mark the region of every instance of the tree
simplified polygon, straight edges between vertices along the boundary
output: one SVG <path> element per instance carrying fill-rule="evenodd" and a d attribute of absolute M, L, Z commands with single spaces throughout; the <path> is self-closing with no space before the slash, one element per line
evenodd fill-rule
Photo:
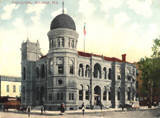
<path fill-rule="evenodd" d="M 152 97 L 155 93 L 155 91 L 153 91 L 153 88 L 158 88 L 160 83 L 160 38 L 159 40 L 158 38 L 154 40 L 154 43 L 152 48 L 153 54 L 148 58 L 149 57 L 141 58 L 142 59 L 138 62 L 139 68 L 142 72 L 141 78 L 143 85 L 142 83 L 142 88 L 141 92 L 142 91 L 144 95 L 148 95 L 149 105 L 149 107 L 151 107 L 152 99 Z"/>

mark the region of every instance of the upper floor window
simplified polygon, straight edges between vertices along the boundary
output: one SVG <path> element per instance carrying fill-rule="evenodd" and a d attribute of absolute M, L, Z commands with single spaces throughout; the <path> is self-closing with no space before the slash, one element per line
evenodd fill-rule
<path fill-rule="evenodd" d="M 86 65 L 85 76 L 85 77 L 89 77 L 90 76 L 90 72 L 89 65 Z"/>
<path fill-rule="evenodd" d="M 45 76 L 45 65 L 43 63 L 41 66 L 41 77 L 44 78 Z"/>
<path fill-rule="evenodd" d="M 9 85 L 7 85 L 6 88 L 6 92 L 9 92 Z"/>
<path fill-rule="evenodd" d="M 57 47 L 60 47 L 60 39 L 58 37 L 57 42 Z"/>
<path fill-rule="evenodd" d="M 74 41 L 73 39 L 71 44 L 72 48 L 74 48 Z"/>
<path fill-rule="evenodd" d="M 25 81 L 26 77 L 26 69 L 27 68 L 23 67 L 23 78 Z"/>
<path fill-rule="evenodd" d="M 103 68 L 104 74 L 104 79 L 108 78 L 107 77 L 107 72 L 106 67 Z"/>
<path fill-rule="evenodd" d="M 58 74 L 63 74 L 64 72 L 64 58 L 62 57 L 57 57 L 57 63 L 56 61 L 58 68 Z"/>
<path fill-rule="evenodd" d="M 82 76 L 82 78 L 84 74 L 83 65 L 83 64 L 79 64 L 79 76 Z"/>
<path fill-rule="evenodd" d="M 64 37 L 60 38 L 62 39 L 62 47 L 64 47 Z"/>
<path fill-rule="evenodd" d="M 100 64 L 96 63 L 94 66 L 94 77 L 97 78 L 101 78 L 101 68 Z"/>
<path fill-rule="evenodd" d="M 13 92 L 16 92 L 16 87 L 17 86 L 13 85 Z"/>
<path fill-rule="evenodd" d="M 73 60 L 71 60 L 69 61 L 70 69 L 70 74 L 74 74 L 74 64 Z"/>
<path fill-rule="evenodd" d="M 109 69 L 108 78 L 111 79 L 111 75 L 112 71 L 110 67 Z"/>

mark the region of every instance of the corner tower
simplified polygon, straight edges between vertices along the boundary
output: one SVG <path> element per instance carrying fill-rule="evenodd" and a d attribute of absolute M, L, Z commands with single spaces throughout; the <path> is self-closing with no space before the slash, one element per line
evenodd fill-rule
<path fill-rule="evenodd" d="M 77 104 L 77 72 L 77 50 L 78 34 L 76 31 L 76 27 L 74 22 L 72 18 L 68 15 L 63 13 L 55 17 L 52 21 L 50 27 L 50 31 L 48 32 L 49 44 L 49 51 L 47 56 L 49 60 L 49 66 L 48 83 L 48 102 L 51 106 L 50 105 L 49 109 L 58 109 L 61 103 L 65 103 L 67 109 L 76 109 L 78 105 Z"/>

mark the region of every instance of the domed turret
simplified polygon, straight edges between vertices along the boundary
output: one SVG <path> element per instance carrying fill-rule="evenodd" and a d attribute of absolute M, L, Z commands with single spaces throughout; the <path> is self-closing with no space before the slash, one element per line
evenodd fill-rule
<path fill-rule="evenodd" d="M 72 18 L 68 15 L 65 14 L 61 14 L 57 16 L 52 20 L 50 27 L 50 31 L 51 30 L 58 28 L 65 28 L 69 29 L 76 30 L 76 27 L 74 22 Z"/>

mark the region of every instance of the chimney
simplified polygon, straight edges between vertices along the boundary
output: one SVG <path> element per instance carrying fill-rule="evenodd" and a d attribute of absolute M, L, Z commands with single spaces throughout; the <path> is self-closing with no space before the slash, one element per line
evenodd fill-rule
<path fill-rule="evenodd" d="M 126 62 L 126 54 L 122 54 L 122 62 Z"/>

